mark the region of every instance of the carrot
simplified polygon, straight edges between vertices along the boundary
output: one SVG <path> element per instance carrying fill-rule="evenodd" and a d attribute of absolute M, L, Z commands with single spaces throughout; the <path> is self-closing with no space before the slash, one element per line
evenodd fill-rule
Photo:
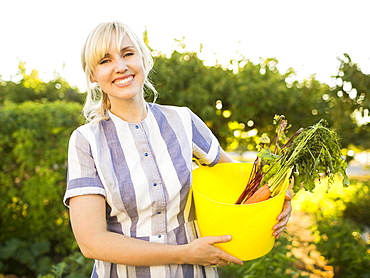
<path fill-rule="evenodd" d="M 266 200 L 270 197 L 271 193 L 270 189 L 267 183 L 261 187 L 249 198 L 245 201 L 244 200 L 243 204 L 247 204 L 260 202 Z"/>

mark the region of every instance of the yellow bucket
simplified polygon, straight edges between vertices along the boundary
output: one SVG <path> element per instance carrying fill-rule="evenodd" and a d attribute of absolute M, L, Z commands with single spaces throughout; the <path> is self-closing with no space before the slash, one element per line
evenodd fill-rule
<path fill-rule="evenodd" d="M 261 257 L 268 253 L 273 248 L 275 241 L 272 228 L 277 222 L 277 216 L 282 211 L 285 195 L 285 190 L 281 191 L 277 196 L 262 202 L 252 204 L 240 205 L 235 205 L 235 203 L 247 184 L 253 165 L 252 163 L 222 163 L 211 167 L 205 167 L 201 166 L 193 171 L 193 194 L 196 211 L 197 220 L 201 236 L 208 236 L 231 235 L 233 240 L 226 243 L 214 244 L 219 248 L 236 257 L 244 261 L 251 260 Z M 289 180 L 288 176 L 282 181 L 285 189 L 288 187 Z"/>

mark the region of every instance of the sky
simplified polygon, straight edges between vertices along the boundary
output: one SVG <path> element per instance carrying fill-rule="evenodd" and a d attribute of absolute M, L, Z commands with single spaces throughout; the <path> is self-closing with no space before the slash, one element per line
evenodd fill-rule
<path fill-rule="evenodd" d="M 141 37 L 144 30 L 148 30 L 150 47 L 158 51 L 169 54 L 176 46 L 175 40 L 184 38 L 188 50 L 198 52 L 201 44 L 203 48 L 200 58 L 208 65 L 212 65 L 216 59 L 223 64 L 232 59 L 239 57 L 238 52 L 256 64 L 260 58 L 275 58 L 279 61 L 277 68 L 282 74 L 291 66 L 297 73 L 297 79 L 302 79 L 314 74 L 319 81 L 329 83 L 331 75 L 335 75 L 339 64 L 337 59 L 345 53 L 349 54 L 353 62 L 357 63 L 364 73 L 370 74 L 370 41 L 369 37 L 370 23 L 370 0 L 334 0 L 229 0 L 225 1 L 209 0 L 80 0 L 1 0 L 0 5 L 0 77 L 4 80 L 15 80 L 19 61 L 25 62 L 28 70 L 36 69 L 44 81 L 50 81 L 56 72 L 71 84 L 85 90 L 85 78 L 80 63 L 80 51 L 89 32 L 101 22 L 117 20 L 123 22 L 129 26 Z"/>

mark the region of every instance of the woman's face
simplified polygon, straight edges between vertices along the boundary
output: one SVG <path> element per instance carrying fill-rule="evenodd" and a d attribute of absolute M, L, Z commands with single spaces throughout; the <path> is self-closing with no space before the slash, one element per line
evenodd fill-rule
<path fill-rule="evenodd" d="M 112 108 L 117 104 L 121 103 L 126 100 L 143 100 L 143 85 L 146 77 L 141 54 L 134 46 L 128 35 L 125 35 L 118 51 L 115 41 L 115 37 L 114 35 L 109 46 L 109 50 L 94 69 L 94 73 L 92 77 L 92 82 L 98 82 L 103 92 L 107 94 L 110 100 Z"/>

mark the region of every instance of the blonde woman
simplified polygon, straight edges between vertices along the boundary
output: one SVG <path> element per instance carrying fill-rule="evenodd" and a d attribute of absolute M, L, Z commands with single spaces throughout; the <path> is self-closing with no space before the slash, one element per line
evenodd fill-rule
<path fill-rule="evenodd" d="M 220 147 L 215 137 L 203 122 L 187 108 L 161 105 L 145 102 L 144 91 L 149 89 L 157 93 L 147 78 L 154 64 L 149 51 L 143 42 L 124 24 L 117 22 L 99 24 L 89 35 L 82 52 L 82 63 L 89 87 L 84 112 L 88 123 L 76 129 L 70 139 L 68 158 L 68 184 L 64 200 L 65 204 L 69 206 L 71 223 L 75 237 L 84 256 L 95 259 L 92 277 L 174 277 L 178 278 L 203 277 L 217 277 L 217 269 L 211 266 L 224 266 L 229 263 L 242 264 L 241 260 L 213 246 L 213 244 L 231 241 L 230 235 L 199 238 L 196 232 L 193 208 L 187 204 L 191 181 L 192 157 L 197 158 L 201 163 L 211 166 L 217 163 L 234 162 Z M 290 199 L 288 195 L 279 222 L 274 228 L 274 234 L 278 237 L 288 221 L 291 210 Z"/>

